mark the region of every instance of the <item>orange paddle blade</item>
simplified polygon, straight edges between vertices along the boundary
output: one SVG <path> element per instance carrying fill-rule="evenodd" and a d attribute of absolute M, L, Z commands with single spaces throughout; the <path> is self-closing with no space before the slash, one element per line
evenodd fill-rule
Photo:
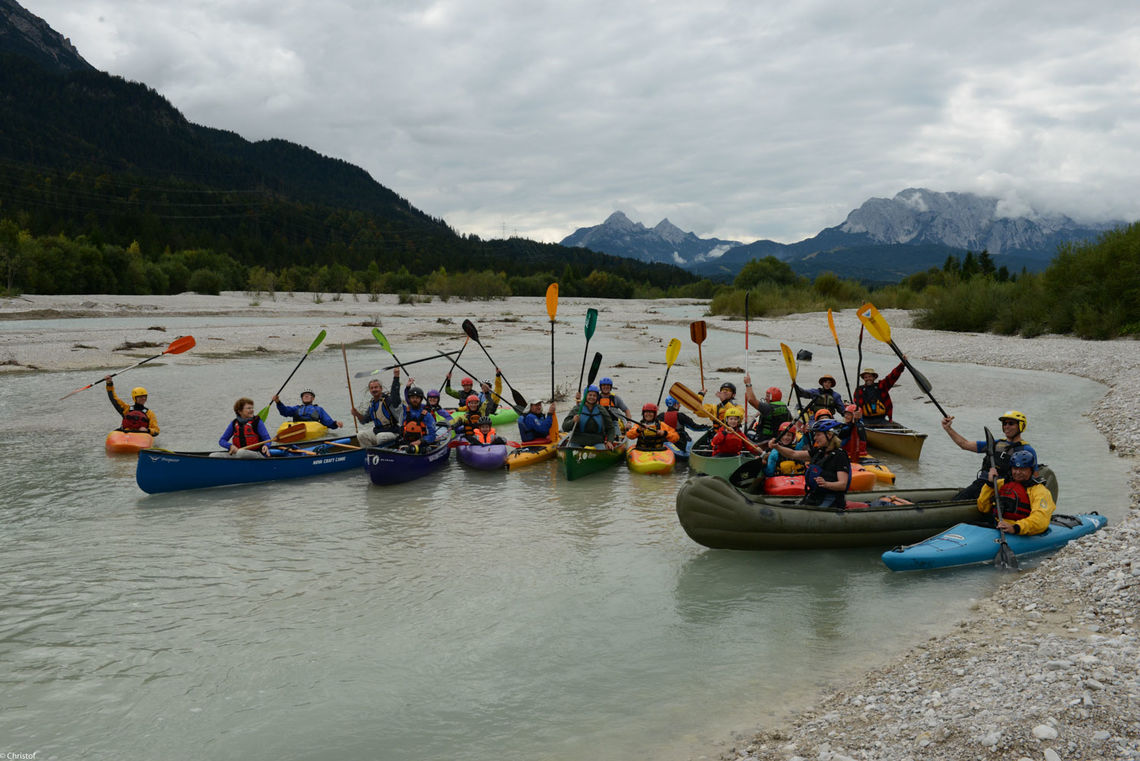
<path fill-rule="evenodd" d="M 304 423 L 299 422 L 286 427 L 280 431 L 274 438 L 275 441 L 283 443 L 290 443 L 304 440 L 308 431 Z"/>
<path fill-rule="evenodd" d="M 690 324 L 690 330 L 691 340 L 697 344 L 701 344 L 707 336 L 707 325 L 705 321 L 696 321 Z"/>

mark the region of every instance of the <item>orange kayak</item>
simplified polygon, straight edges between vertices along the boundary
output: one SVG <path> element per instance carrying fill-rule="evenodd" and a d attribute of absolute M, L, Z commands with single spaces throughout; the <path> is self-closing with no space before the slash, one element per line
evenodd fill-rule
<path fill-rule="evenodd" d="M 144 432 L 126 432 L 119 430 L 114 430 L 107 434 L 105 441 L 105 449 L 108 454 L 135 454 L 144 449 L 152 447 L 154 440 L 151 434 Z"/>

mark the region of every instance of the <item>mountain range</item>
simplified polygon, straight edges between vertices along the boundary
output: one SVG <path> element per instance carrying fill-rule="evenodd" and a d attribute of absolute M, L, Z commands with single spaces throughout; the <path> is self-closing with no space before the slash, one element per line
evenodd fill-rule
<path fill-rule="evenodd" d="M 825 271 L 873 282 L 894 282 L 907 275 L 940 265 L 951 255 L 961 257 L 968 251 L 988 251 L 996 263 L 1012 271 L 1044 269 L 1062 244 L 1092 239 L 1126 222 L 1081 223 L 1063 215 L 1036 214 L 1013 216 L 1003 213 L 1001 199 L 968 193 L 938 192 L 923 188 L 907 188 L 891 198 L 871 198 L 850 213 L 842 224 L 828 228 L 810 238 L 789 245 L 765 239 L 747 244 L 684 233 L 665 219 L 652 229 L 630 220 L 620 210 L 598 226 L 578 229 L 560 242 L 565 246 L 581 246 L 642 260 L 675 263 L 703 276 L 724 278 L 734 276 L 749 260 L 771 256 L 786 262 L 797 272 L 811 278 Z"/>

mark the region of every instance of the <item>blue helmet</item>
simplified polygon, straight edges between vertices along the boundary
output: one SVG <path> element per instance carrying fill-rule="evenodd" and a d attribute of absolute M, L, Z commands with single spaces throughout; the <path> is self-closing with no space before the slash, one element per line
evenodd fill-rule
<path fill-rule="evenodd" d="M 1012 467 L 1023 468 L 1028 468 L 1035 469 L 1037 464 L 1035 453 L 1031 450 L 1025 449 L 1019 449 L 1013 453 L 1010 459 L 1010 463 Z"/>
<path fill-rule="evenodd" d="M 825 418 L 813 424 L 812 429 L 814 431 L 829 433 L 833 433 L 841 424 L 833 419 Z"/>
<path fill-rule="evenodd" d="M 600 394 L 600 389 L 597 385 L 591 384 L 586 389 L 586 393 L 593 392 Z"/>
<path fill-rule="evenodd" d="M 613 382 L 611 378 L 608 377 L 604 377 L 599 381 L 598 386 L 603 385 L 608 385 L 613 386 Z"/>
<path fill-rule="evenodd" d="M 675 398 L 671 396 L 667 396 L 665 401 L 667 408 L 670 408 L 679 406 L 679 402 Z"/>

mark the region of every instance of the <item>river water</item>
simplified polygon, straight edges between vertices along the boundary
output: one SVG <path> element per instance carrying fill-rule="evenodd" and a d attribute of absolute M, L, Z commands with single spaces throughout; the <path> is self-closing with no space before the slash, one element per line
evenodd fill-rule
<path fill-rule="evenodd" d="M 100 441 L 116 420 L 99 387 L 60 403 L 57 397 L 100 376 L 100 372 L 9 375 L 0 386 L 0 407 L 10 434 L 2 448 L 3 585 L 0 589 L 0 752 L 39 752 L 38 758 L 447 759 L 454 761 L 688 758 L 732 732 L 781 715 L 836 680 L 875 665 L 945 627 L 1008 577 L 990 568 L 907 575 L 887 572 L 874 550 L 750 553 L 707 550 L 688 540 L 675 519 L 674 494 L 687 473 L 647 478 L 618 469 L 566 484 L 550 462 L 509 474 L 469 471 L 455 462 L 433 478 L 393 487 L 372 487 L 362 471 L 312 480 L 146 496 L 134 485 L 134 461 L 105 456 Z M 1062 511 L 1099 510 L 1113 520 L 1125 514 L 1126 469 L 1081 413 L 1104 394 L 1104 386 L 1074 377 L 930 362 L 920 365 L 964 435 L 977 436 L 1011 405 L 1030 415 L 1029 440 L 1060 475 Z M 253 395 L 259 408 L 294 366 L 297 357 L 212 359 L 187 355 L 124 375 L 121 386 L 148 385 L 168 449 L 212 449 L 237 395 Z M 939 416 L 908 380 L 894 393 L 899 419 L 931 434 L 920 462 L 894 463 L 902 486 L 965 484 L 981 458 L 959 451 L 937 427 Z M 632 408 L 655 398 L 663 370 L 661 345 L 629 325 L 603 327 L 590 346 L 627 365 L 609 370 Z M 520 391 L 549 389 L 549 333 L 500 334 L 491 347 Z M 309 358 L 284 396 L 311 384 L 335 416 L 343 418 L 348 405 L 340 352 L 322 351 Z M 758 386 L 787 386 L 787 372 L 773 339 L 753 336 L 749 361 Z M 710 388 L 730 375 L 715 368 L 740 363 L 738 334 L 716 333 L 701 347 Z M 575 387 L 582 350 L 581 335 L 559 330 L 558 383 Z M 838 370 L 833 347 L 809 346 L 817 359 L 801 365 L 801 381 Z M 697 362 L 689 342 L 670 379 L 699 386 Z M 355 370 L 387 359 L 374 346 L 357 345 L 347 355 Z M 396 346 L 402 359 L 431 353 L 436 339 Z M 863 361 L 885 374 L 895 362 L 870 353 Z M 650 337 L 684 336 L 684 329 L 645 326 Z M 488 363 L 472 350 L 464 358 L 486 372 Z"/>

